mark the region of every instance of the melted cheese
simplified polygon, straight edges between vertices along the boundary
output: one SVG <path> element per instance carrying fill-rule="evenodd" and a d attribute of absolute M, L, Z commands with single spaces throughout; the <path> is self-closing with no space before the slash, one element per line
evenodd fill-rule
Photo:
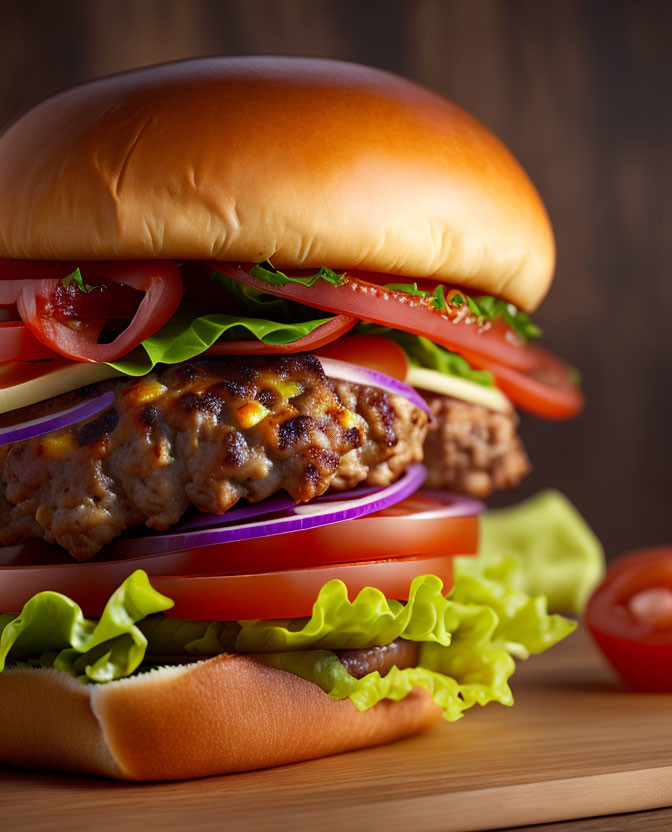
<path fill-rule="evenodd" d="M 451 397 L 482 406 L 495 411 L 509 413 L 512 409 L 512 404 L 502 391 L 495 387 L 486 387 L 465 379 L 444 374 L 437 371 L 416 367 L 410 367 L 405 382 L 411 386 L 442 395 Z"/>
<path fill-rule="evenodd" d="M 79 364 L 55 362 L 48 364 L 34 364 L 21 368 L 22 379 L 16 384 L 17 372 L 16 366 L 9 365 L 0 369 L 0 385 L 11 385 L 0 389 L 0 413 L 9 412 L 71 391 L 90 384 L 124 374 L 105 364 L 83 363 Z"/>

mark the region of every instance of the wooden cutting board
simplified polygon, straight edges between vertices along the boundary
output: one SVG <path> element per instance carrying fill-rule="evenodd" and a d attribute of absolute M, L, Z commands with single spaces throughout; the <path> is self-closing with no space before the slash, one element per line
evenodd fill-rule
<path fill-rule="evenodd" d="M 0 828 L 10 830 L 156 829 L 315 830 L 411 832 L 489 829 L 631 811 L 672 805 L 672 696 L 634 695 L 621 689 L 584 633 L 580 631 L 560 646 L 522 665 L 514 678 L 515 706 L 512 710 L 493 705 L 470 712 L 459 724 L 443 724 L 428 733 L 396 744 L 270 770 L 181 783 L 135 785 L 78 777 L 0 770 Z"/>

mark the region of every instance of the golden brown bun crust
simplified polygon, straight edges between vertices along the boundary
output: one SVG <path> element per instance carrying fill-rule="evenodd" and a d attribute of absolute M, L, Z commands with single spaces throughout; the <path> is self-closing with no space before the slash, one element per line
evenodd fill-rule
<path fill-rule="evenodd" d="M 384 743 L 421 731 L 440 719 L 441 711 L 426 693 L 417 689 L 400 702 L 383 701 L 367 711 L 359 713 L 349 700 L 334 701 L 315 685 L 287 672 L 266 666 L 244 656 L 221 656 L 186 666 L 164 669 L 100 686 L 82 684 L 63 673 L 51 670 L 10 670 L 0 675 L 0 699 L 3 708 L 0 723 L 0 764 L 93 774 L 131 780 L 161 780 L 184 779 L 274 766 Z"/>
<path fill-rule="evenodd" d="M 255 262 L 272 257 L 275 266 L 357 268 L 417 277 L 435 277 L 501 296 L 528 310 L 537 306 L 549 287 L 554 266 L 554 239 L 543 204 L 523 170 L 499 141 L 456 105 L 416 84 L 383 71 L 341 62 L 305 58 L 251 57 L 199 59 L 135 71 L 85 84 L 47 100 L 10 125 L 0 139 L 0 256 L 31 259 L 202 258 Z"/>

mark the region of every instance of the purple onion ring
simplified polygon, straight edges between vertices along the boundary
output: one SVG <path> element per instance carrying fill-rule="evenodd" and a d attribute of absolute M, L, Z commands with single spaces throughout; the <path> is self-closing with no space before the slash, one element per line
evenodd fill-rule
<path fill-rule="evenodd" d="M 40 436 L 69 427 L 102 411 L 113 405 L 115 400 L 115 393 L 110 391 L 95 398 L 63 411 L 0 429 L 0 447 Z"/>

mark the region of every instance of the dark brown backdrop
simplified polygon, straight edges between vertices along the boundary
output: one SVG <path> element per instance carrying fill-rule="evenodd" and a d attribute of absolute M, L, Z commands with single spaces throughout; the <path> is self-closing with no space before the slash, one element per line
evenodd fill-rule
<path fill-rule="evenodd" d="M 475 114 L 513 149 L 538 185 L 556 229 L 559 254 L 557 282 L 536 318 L 546 331 L 546 341 L 583 370 L 590 405 L 577 422 L 555 425 L 526 418 L 524 430 L 536 470 L 522 491 L 527 494 L 550 483 L 563 489 L 580 507 L 605 542 L 610 556 L 636 545 L 672 540 L 672 346 L 672 281 L 671 70 L 672 2 L 649 0 L 407 0 L 0 0 L 0 124 L 41 98 L 81 80 L 136 66 L 195 55 L 262 53 L 320 55 L 369 63 L 396 71 L 439 90 Z"/>

